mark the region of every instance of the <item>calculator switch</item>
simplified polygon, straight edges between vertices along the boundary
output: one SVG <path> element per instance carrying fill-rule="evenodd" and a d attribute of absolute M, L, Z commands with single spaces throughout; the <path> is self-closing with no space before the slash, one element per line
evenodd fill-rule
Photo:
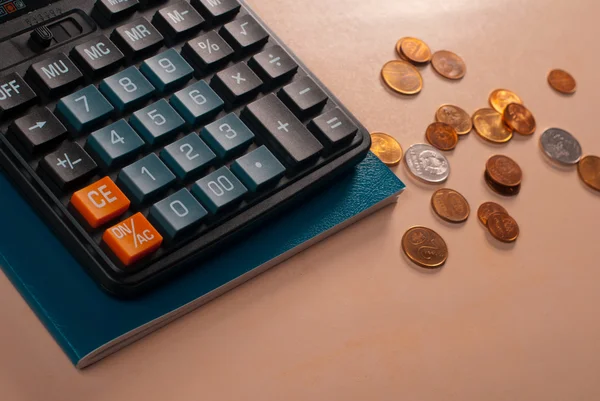
<path fill-rule="evenodd" d="M 217 115 L 223 109 L 224 105 L 223 101 L 205 81 L 199 81 L 174 94 L 170 99 L 170 103 L 185 120 L 189 125 L 194 126 Z"/>
<path fill-rule="evenodd" d="M 28 153 L 32 154 L 44 149 L 49 148 L 56 144 L 66 135 L 67 131 L 63 124 L 46 108 L 38 108 L 25 116 L 16 120 L 9 126 L 8 131 L 9 135 L 13 135 L 25 148 Z"/>
<path fill-rule="evenodd" d="M 183 119 L 169 104 L 164 98 L 134 113 L 131 117 L 129 121 L 132 127 L 140 134 L 147 144 L 153 145 L 166 140 L 174 136 L 182 130 L 185 123 Z"/>
<path fill-rule="evenodd" d="M 336 108 L 316 118 L 309 124 L 309 128 L 327 149 L 337 148 L 351 142 L 358 130 L 358 129 L 339 108 Z"/>
<path fill-rule="evenodd" d="M 5 119 L 8 115 L 8 113 L 13 113 L 19 111 L 28 107 L 36 101 L 37 95 L 21 77 L 18 73 L 13 72 L 3 77 L 0 77 L 0 118 Z"/>
<path fill-rule="evenodd" d="M 119 20 L 127 16 L 132 13 L 139 8 L 139 0 L 96 0 L 95 7 L 99 12 L 103 16 L 108 20 L 112 22 Z"/>
<path fill-rule="evenodd" d="M 110 168 L 136 156 L 145 143 L 130 126 L 125 120 L 121 119 L 99 130 L 94 132 L 88 137 L 85 148 L 98 162 L 103 168 Z"/>
<path fill-rule="evenodd" d="M 199 224 L 204 217 L 208 214 L 204 207 L 192 196 L 188 190 L 184 188 L 152 206 L 149 212 L 149 219 L 168 240 L 172 240 L 187 232 Z"/>
<path fill-rule="evenodd" d="M 167 92 L 183 85 L 192 78 L 194 70 L 180 55 L 175 49 L 169 49 L 159 54 L 144 61 L 140 66 L 140 70 L 157 89 L 160 92 Z"/>
<path fill-rule="evenodd" d="M 164 35 L 172 41 L 176 41 L 192 35 L 200 30 L 204 22 L 204 18 L 186 1 L 180 1 L 161 9 L 154 14 L 152 21 L 157 28 L 162 31 Z"/>
<path fill-rule="evenodd" d="M 138 205 L 149 200 L 154 197 L 167 190 L 175 180 L 175 176 L 153 152 L 147 156 L 122 169 L 118 176 L 117 181 L 118 185 L 122 188 L 134 204 Z"/>
<path fill-rule="evenodd" d="M 133 109 L 149 100 L 155 91 L 154 87 L 139 71 L 136 67 L 132 66 L 124 70 L 103 80 L 99 86 L 100 92 L 121 112 Z"/>
<path fill-rule="evenodd" d="M 138 213 L 107 229 L 104 233 L 102 238 L 104 242 L 124 265 L 128 266 L 141 259 L 153 253 L 161 246 L 163 239 L 159 233 L 145 217 L 142 213 Z"/>
<path fill-rule="evenodd" d="M 116 28 L 110 36 L 113 41 L 125 54 L 128 58 L 135 58 L 154 51 L 162 46 L 163 36 L 144 18 L 139 18 L 134 21 Z"/>
<path fill-rule="evenodd" d="M 256 20 L 249 15 L 237 19 L 225 25 L 220 29 L 219 33 L 231 46 L 238 56 L 251 52 L 263 46 L 268 42 L 269 35 Z"/>
<path fill-rule="evenodd" d="M 245 102 L 256 96 L 260 92 L 263 82 L 245 63 L 241 62 L 215 74 L 211 81 L 211 85 L 217 92 L 230 106 Z"/>
<path fill-rule="evenodd" d="M 204 127 L 200 132 L 200 136 L 221 159 L 227 159 L 236 154 L 238 154 L 247 149 L 254 139 L 254 134 L 235 114 L 231 113 L 226 116 Z"/>
<path fill-rule="evenodd" d="M 189 41 L 182 47 L 182 55 L 195 66 L 202 70 L 206 71 L 211 69 L 215 69 L 219 66 L 224 65 L 232 57 L 233 50 L 214 30 L 207 33 Z"/>
<path fill-rule="evenodd" d="M 58 53 L 53 56 L 40 62 L 31 65 L 27 71 L 26 75 L 26 79 L 33 83 L 41 89 L 43 93 L 53 98 L 61 93 L 67 92 L 77 86 L 83 79 L 83 75 L 79 70 L 65 54 Z"/>
<path fill-rule="evenodd" d="M 275 85 L 288 80 L 297 72 L 298 66 L 296 63 L 284 49 L 279 46 L 273 46 L 254 56 L 249 60 L 248 64 L 257 74 L 263 81 L 269 85 Z"/>
<path fill-rule="evenodd" d="M 165 147 L 160 153 L 160 157 L 175 174 L 179 180 L 183 181 L 207 168 L 217 158 L 214 152 L 200 139 L 196 133 L 192 133 Z"/>
<path fill-rule="evenodd" d="M 205 18 L 208 21 L 212 24 L 216 24 L 221 23 L 234 17 L 239 11 L 241 7 L 237 0 L 192 0 L 191 3 Z"/>
<path fill-rule="evenodd" d="M 87 222 L 93 228 L 97 228 L 106 223 L 120 216 L 127 211 L 130 205 L 130 201 L 109 177 L 105 177 L 92 184 L 74 193 L 71 198 L 70 203 Z"/>
<path fill-rule="evenodd" d="M 57 116 L 77 133 L 85 131 L 99 124 L 108 119 L 114 110 L 114 108 L 94 86 L 90 85 L 74 93 L 63 98 L 57 103 L 55 113 Z"/>
<path fill-rule="evenodd" d="M 39 168 L 43 170 L 53 181 L 60 189 L 65 189 L 85 180 L 96 170 L 97 166 L 93 159 L 76 143 L 70 142 L 64 142 L 56 151 L 49 154 L 40 161 Z"/>
<path fill-rule="evenodd" d="M 76 47 L 70 53 L 71 57 L 80 67 L 84 73 L 92 78 L 96 78 L 118 68 L 124 60 L 124 55 L 106 36 L 102 35 Z"/>
<path fill-rule="evenodd" d="M 328 99 L 327 95 L 323 91 L 310 77 L 305 77 L 291 83 L 283 88 L 278 92 L 278 96 L 284 103 L 295 115 L 301 119 L 316 113 L 324 107 Z"/>
<path fill-rule="evenodd" d="M 226 166 L 221 168 L 199 180 L 192 186 L 192 193 L 213 215 L 224 209 L 233 206 L 239 202 L 248 191 L 246 188 L 230 170 Z"/>
<path fill-rule="evenodd" d="M 237 159 L 231 166 L 231 170 L 251 192 L 256 192 L 264 187 L 274 183 L 284 174 L 286 169 L 268 149 L 264 145 Z"/>

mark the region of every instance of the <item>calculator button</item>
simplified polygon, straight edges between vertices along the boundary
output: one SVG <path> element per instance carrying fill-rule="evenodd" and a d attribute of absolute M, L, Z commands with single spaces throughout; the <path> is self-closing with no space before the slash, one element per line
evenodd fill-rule
<path fill-rule="evenodd" d="M 263 46 L 267 43 L 269 36 L 267 32 L 261 27 L 256 20 L 249 15 L 237 19 L 223 26 L 219 32 L 222 37 L 231 45 L 237 55 L 242 55 L 257 49 Z"/>
<path fill-rule="evenodd" d="M 97 228 L 106 223 L 118 217 L 127 211 L 130 205 L 130 201 L 109 177 L 105 177 L 92 184 L 74 193 L 71 198 L 70 203 L 87 222 L 93 228 Z"/>
<path fill-rule="evenodd" d="M 64 189 L 84 180 L 93 173 L 97 166 L 93 160 L 78 144 L 71 142 L 64 142 L 56 151 L 45 156 L 40 162 L 39 167 L 46 172 L 57 185 L 62 189 Z"/>
<path fill-rule="evenodd" d="M 204 207 L 192 196 L 188 190 L 184 188 L 152 206 L 149 212 L 149 219 L 168 240 L 172 240 L 196 226 L 208 214 Z"/>
<path fill-rule="evenodd" d="M 214 75 L 211 81 L 211 85 L 229 105 L 233 105 L 242 103 L 256 96 L 260 90 L 262 82 L 258 76 L 244 63 L 238 63 Z"/>
<path fill-rule="evenodd" d="M 205 71 L 210 69 L 214 69 L 226 63 L 232 57 L 233 50 L 214 30 L 189 41 L 182 47 L 182 55 L 189 61 L 200 69 Z"/>
<path fill-rule="evenodd" d="M 200 133 L 200 136 L 221 159 L 226 159 L 245 150 L 253 142 L 254 135 L 251 131 L 235 114 L 232 113 L 204 127 Z"/>
<path fill-rule="evenodd" d="M 72 94 L 62 98 L 57 104 L 55 114 L 64 122 L 78 133 L 87 130 L 109 118 L 114 108 L 94 86 L 90 85 Z"/>
<path fill-rule="evenodd" d="M 285 168 L 265 146 L 260 147 L 245 155 L 237 159 L 231 166 L 231 170 L 251 192 L 256 192 L 265 186 L 275 183 L 285 172 Z"/>
<path fill-rule="evenodd" d="M 135 108 L 150 99 L 155 91 L 154 86 L 140 73 L 138 69 L 132 66 L 114 75 L 105 79 L 100 83 L 99 88 L 100 92 L 105 95 L 108 100 L 121 112 Z"/>
<path fill-rule="evenodd" d="M 192 186 L 192 192 L 209 211 L 214 214 L 225 208 L 232 206 L 241 200 L 243 196 L 247 193 L 247 189 L 231 172 L 226 166 L 221 168 L 199 180 Z"/>
<path fill-rule="evenodd" d="M 232 18 L 240 11 L 240 5 L 237 0 L 192 0 L 192 5 L 204 16 L 206 20 L 213 24 L 217 24 Z"/>
<path fill-rule="evenodd" d="M 114 166 L 134 157 L 141 149 L 145 143 L 130 126 L 125 120 L 122 119 L 99 130 L 94 132 L 88 137 L 85 148 L 96 160 L 101 165 L 106 168 Z"/>
<path fill-rule="evenodd" d="M 192 78 L 194 70 L 174 49 L 170 49 L 144 61 L 140 66 L 140 70 L 157 89 L 160 92 L 167 92 L 183 85 Z"/>
<path fill-rule="evenodd" d="M 196 133 L 192 133 L 165 147 L 160 153 L 160 157 L 181 181 L 186 180 L 192 176 L 197 174 L 209 166 L 215 160 L 216 156 L 213 152 L 199 137 Z"/>
<path fill-rule="evenodd" d="M 153 152 L 142 159 L 122 169 L 118 176 L 117 181 L 118 185 L 123 188 L 130 198 L 136 205 L 146 201 L 167 190 L 171 184 L 175 181 L 175 176 Z"/>
<path fill-rule="evenodd" d="M 278 94 L 280 98 L 289 109 L 297 116 L 301 119 L 314 114 L 323 108 L 327 101 L 328 97 L 311 78 L 305 77 L 304 78 L 297 80 L 281 89 Z"/>
<path fill-rule="evenodd" d="M 18 140 L 26 149 L 29 154 L 51 147 L 61 140 L 67 132 L 63 124 L 46 108 L 37 108 L 25 116 L 16 120 L 9 126 L 8 131 L 10 135 L 14 135 Z"/>
<path fill-rule="evenodd" d="M 106 36 L 102 35 L 76 47 L 70 53 L 71 57 L 82 69 L 86 75 L 95 78 L 104 75 L 120 66 L 125 58 L 123 54 Z"/>
<path fill-rule="evenodd" d="M 170 99 L 171 104 L 184 118 L 189 125 L 196 125 L 203 121 L 210 119 L 219 113 L 223 109 L 224 103 L 222 99 L 203 81 L 199 81 L 174 94 Z"/>
<path fill-rule="evenodd" d="M 124 265 L 128 266 L 141 259 L 155 252 L 162 244 L 163 238 L 142 213 L 137 213 L 105 231 L 102 238 L 104 242 Z"/>
<path fill-rule="evenodd" d="M 144 18 L 139 18 L 134 21 L 119 27 L 115 29 L 111 35 L 111 39 L 124 52 L 127 57 L 133 58 L 156 50 L 161 47 L 163 40 L 163 36 Z"/>
<path fill-rule="evenodd" d="M 40 62 L 31 65 L 27 71 L 25 78 L 34 83 L 42 89 L 42 92 L 48 96 L 53 97 L 61 93 L 65 93 L 78 85 L 83 78 L 82 74 L 66 55 L 62 53 L 58 53 L 53 56 Z"/>
<path fill-rule="evenodd" d="M 183 127 L 185 122 L 180 115 L 176 113 L 174 109 L 169 105 L 165 99 L 160 100 L 134 113 L 131 117 L 129 121 L 131 125 L 142 137 L 148 144 L 153 145 L 176 135 Z"/>
<path fill-rule="evenodd" d="M 298 69 L 298 66 L 294 60 L 279 46 L 274 46 L 254 56 L 249 60 L 248 64 L 257 74 L 262 80 L 268 84 L 276 84 L 290 79 L 295 74 Z"/>
<path fill-rule="evenodd" d="M 37 95 L 21 77 L 18 73 L 14 73 L 14 72 L 0 78 L 0 118 L 5 118 L 7 113 L 11 112 L 12 113 L 28 107 L 36 101 Z"/>
<path fill-rule="evenodd" d="M 247 106 L 242 112 L 243 119 L 248 122 L 250 127 L 254 128 L 256 134 L 264 138 L 268 144 L 272 144 L 274 149 L 283 159 L 286 164 L 291 167 L 310 162 L 316 158 L 323 149 L 321 144 L 293 114 L 284 105 L 274 94 L 269 94 Z"/>
<path fill-rule="evenodd" d="M 200 30 L 204 22 L 204 18 L 188 3 L 184 1 L 181 1 L 161 9 L 154 14 L 152 21 L 156 27 L 160 29 L 166 37 L 174 41 L 179 40 L 184 37 L 192 35 Z"/>
<path fill-rule="evenodd" d="M 358 129 L 339 108 L 336 108 L 316 118 L 309 124 L 309 128 L 326 148 L 336 148 L 350 142 L 354 137 Z"/>
<path fill-rule="evenodd" d="M 102 15 L 111 22 L 117 21 L 134 12 L 139 6 L 139 0 L 96 0 L 95 7 L 100 13 Z"/>

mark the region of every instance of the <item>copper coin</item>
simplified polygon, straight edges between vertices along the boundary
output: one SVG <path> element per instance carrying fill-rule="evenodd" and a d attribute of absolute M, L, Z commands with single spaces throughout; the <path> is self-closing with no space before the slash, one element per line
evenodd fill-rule
<path fill-rule="evenodd" d="M 440 235 L 431 229 L 424 227 L 417 226 L 409 229 L 404 235 L 402 239 L 402 249 L 411 261 L 420 266 L 426 268 L 434 268 L 441 267 L 446 261 L 448 257 L 448 249 L 446 243 Z"/>
<path fill-rule="evenodd" d="M 436 122 L 429 125 L 426 132 L 426 137 L 429 143 L 433 146 L 443 151 L 447 151 L 451 150 L 455 148 L 458 142 L 458 136 L 455 129 L 451 126 L 445 123 L 440 122 Z"/>
<path fill-rule="evenodd" d="M 457 106 L 447 104 L 441 106 L 436 113 L 436 121 L 446 123 L 453 127 L 458 135 L 466 135 L 472 130 L 473 126 L 471 116 L 463 109 Z"/>
<path fill-rule="evenodd" d="M 488 217 L 487 226 L 488 230 L 493 237 L 502 242 L 510 243 L 516 241 L 519 235 L 520 230 L 516 220 L 507 214 L 501 213 L 494 213 Z"/>
<path fill-rule="evenodd" d="M 576 82 L 573 76 L 569 73 L 563 70 L 559 69 L 555 69 L 549 72 L 548 78 L 548 82 L 552 88 L 561 93 L 566 94 L 571 94 L 575 93 L 576 89 Z"/>
<path fill-rule="evenodd" d="M 385 64 L 382 70 L 381 74 L 384 81 L 391 89 L 399 93 L 407 95 L 413 95 L 418 93 L 422 90 L 423 83 L 421 75 L 415 67 L 406 61 L 394 60 Z"/>
<path fill-rule="evenodd" d="M 433 68 L 437 73 L 446 78 L 455 80 L 463 78 L 466 73 L 466 65 L 461 57 L 452 52 L 443 50 L 434 53 L 431 60 Z"/>
<path fill-rule="evenodd" d="M 372 141 L 370 150 L 386 165 L 391 166 L 398 164 L 401 160 L 403 155 L 403 151 L 401 146 L 396 139 L 389 135 L 384 133 L 377 132 L 371 134 L 371 141 Z"/>
<path fill-rule="evenodd" d="M 500 195 L 509 197 L 518 195 L 520 193 L 521 185 L 513 186 L 512 187 L 500 185 L 492 180 L 486 170 L 484 174 L 484 178 L 487 185 L 496 193 Z"/>
<path fill-rule="evenodd" d="M 516 132 L 522 135 L 532 135 L 536 129 L 536 122 L 534 117 L 530 111 L 524 106 L 518 103 L 511 103 L 504 109 L 503 118 L 504 122 L 512 129 Z"/>
<path fill-rule="evenodd" d="M 493 109 L 489 108 L 484 108 L 476 111 L 473 116 L 473 124 L 477 133 L 484 139 L 494 143 L 506 143 L 512 138 L 513 134 L 512 131 L 503 123 L 502 115 Z"/>
<path fill-rule="evenodd" d="M 403 60 L 409 62 L 408 58 L 402 53 L 401 47 L 402 43 L 406 38 L 407 37 L 403 37 L 397 41 L 396 47 L 396 51 L 399 57 Z"/>
<path fill-rule="evenodd" d="M 495 213 L 499 213 L 508 214 L 505 208 L 498 204 L 494 202 L 486 202 L 481 204 L 478 210 L 477 214 L 479 219 L 484 226 L 486 227 L 489 216 Z"/>
<path fill-rule="evenodd" d="M 433 193 L 431 200 L 431 204 L 434 211 L 440 218 L 451 223 L 460 223 L 466 221 L 470 214 L 470 207 L 468 201 L 458 192 L 454 190 L 446 188 L 442 188 Z"/>
<path fill-rule="evenodd" d="M 496 89 L 490 94 L 489 101 L 490 105 L 498 112 L 502 114 L 507 106 L 512 103 L 516 103 L 523 104 L 522 100 L 516 94 L 511 91 L 504 89 Z"/>
<path fill-rule="evenodd" d="M 502 186 L 513 187 L 520 185 L 522 178 L 522 171 L 519 165 L 512 159 L 503 155 L 495 155 L 490 157 L 486 163 L 486 171 L 492 181 Z"/>
<path fill-rule="evenodd" d="M 583 182 L 591 188 L 597 191 L 600 191 L 600 157 L 594 156 L 585 156 L 579 161 L 578 166 L 578 170 L 579 176 Z"/>
<path fill-rule="evenodd" d="M 409 61 L 420 64 L 428 63 L 432 57 L 432 53 L 429 47 L 426 43 L 419 39 L 411 37 L 405 37 L 400 44 L 400 53 L 406 57 Z"/>

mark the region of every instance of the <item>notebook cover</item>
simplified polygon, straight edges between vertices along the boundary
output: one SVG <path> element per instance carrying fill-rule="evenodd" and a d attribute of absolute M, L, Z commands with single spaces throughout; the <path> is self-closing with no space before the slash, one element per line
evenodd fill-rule
<path fill-rule="evenodd" d="M 81 368 L 99 360 L 278 263 L 347 225 L 396 200 L 397 196 L 404 188 L 404 184 L 373 155 L 369 154 L 356 168 L 322 192 L 274 220 L 217 256 L 140 298 L 132 300 L 119 300 L 108 295 L 99 288 L 0 172 L 0 247 L 0 266 L 74 364 Z"/>

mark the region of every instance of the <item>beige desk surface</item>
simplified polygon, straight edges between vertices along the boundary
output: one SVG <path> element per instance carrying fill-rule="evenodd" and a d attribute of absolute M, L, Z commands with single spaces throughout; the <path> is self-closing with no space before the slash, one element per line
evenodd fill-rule
<path fill-rule="evenodd" d="M 520 223 L 522 234 L 516 245 L 502 246 L 489 238 L 474 214 L 464 226 L 447 226 L 433 215 L 428 203 L 434 188 L 415 185 L 402 165 L 395 171 L 409 186 L 398 204 L 368 218 L 85 371 L 76 371 L 6 278 L 0 273 L 0 399 L 4 401 L 189 400 L 391 400 L 528 400 L 600 400 L 600 338 L 600 272 L 599 253 L 600 196 L 581 185 L 575 169 L 561 171 L 547 165 L 538 147 L 539 134 L 546 128 L 558 125 L 579 137 L 585 153 L 600 154 L 600 134 L 595 126 L 599 107 L 598 49 L 600 5 L 594 0 L 329 0 L 250 0 L 251 4 L 343 102 L 373 131 L 382 130 L 394 135 L 405 147 L 424 140 L 424 132 L 439 104 L 453 102 L 471 112 L 486 105 L 489 91 L 503 86 L 517 92 L 536 116 L 540 130 L 532 139 L 516 138 L 506 146 L 492 146 L 471 133 L 449 157 L 453 172 L 446 186 L 462 191 L 475 211 L 482 201 L 499 200 Z M 422 70 L 426 88 L 413 99 L 387 93 L 378 80 L 381 66 L 394 56 L 395 39 L 409 35 L 421 37 L 434 49 L 448 48 L 462 55 L 468 64 L 468 75 L 459 83 L 442 80 L 428 67 Z M 449 262 L 438 274 L 423 274 L 406 263 L 399 244 L 405 229 L 420 223 L 440 231 L 450 248 Z M 513 199 L 500 198 L 489 191 L 482 180 L 483 163 L 492 153 L 503 152 L 518 161 L 526 174 L 521 194 Z M 561 97 L 547 87 L 546 73 L 557 66 L 568 70 L 576 76 L 580 88 L 574 97 Z"/>

